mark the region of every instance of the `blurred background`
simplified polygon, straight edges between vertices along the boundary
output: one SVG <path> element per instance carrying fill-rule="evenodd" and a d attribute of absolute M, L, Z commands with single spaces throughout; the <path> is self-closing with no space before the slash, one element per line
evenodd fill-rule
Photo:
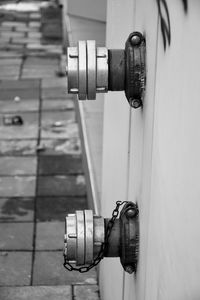
<path fill-rule="evenodd" d="M 85 274 L 68 272 L 63 266 L 63 253 L 64 223 L 66 214 L 71 213 L 78 209 L 88 208 L 87 191 L 83 166 L 81 144 L 79 130 L 73 97 L 67 93 L 66 64 L 66 49 L 68 45 L 67 34 L 64 18 L 64 3 L 57 1 L 1 1 L 0 6 L 0 299 L 66 299 L 98 299 L 97 275 L 95 269 Z"/>

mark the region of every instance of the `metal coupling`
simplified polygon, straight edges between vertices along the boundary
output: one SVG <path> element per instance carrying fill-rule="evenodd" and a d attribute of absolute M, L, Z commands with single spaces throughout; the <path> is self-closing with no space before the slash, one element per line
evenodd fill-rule
<path fill-rule="evenodd" d="M 121 263 L 125 271 L 129 273 L 135 272 L 137 267 L 139 240 L 139 228 L 138 215 L 139 213 L 137 205 L 131 202 L 126 202 L 120 214 L 119 218 L 117 218 L 119 206 L 121 205 L 117 204 L 117 209 L 114 210 L 112 219 L 105 219 L 99 216 L 93 215 L 92 210 L 76 211 L 75 214 L 67 214 L 65 223 L 64 252 L 65 262 L 64 266 L 68 265 L 67 270 L 76 270 L 81 272 L 85 272 L 89 270 L 99 262 L 104 257 L 120 257 Z M 77 268 L 72 266 L 71 264 L 83 267 Z"/>
<path fill-rule="evenodd" d="M 96 47 L 96 42 L 93 40 L 86 41 L 78 41 L 78 47 L 68 47 L 67 56 L 67 60 L 68 88 L 68 92 L 74 94 L 78 94 L 79 100 L 86 100 L 86 98 L 90 100 L 96 99 L 96 93 L 104 93 L 108 91 L 108 50 L 104 47 Z"/>
<path fill-rule="evenodd" d="M 92 210 L 86 210 L 82 211 L 78 211 L 74 214 L 68 214 L 65 220 L 64 253 L 70 263 L 75 263 L 77 266 L 90 264 L 93 262 L 94 258 L 99 252 L 104 241 L 105 233 L 104 224 L 104 220 L 102 217 L 94 216 Z"/>
<path fill-rule="evenodd" d="M 67 54 L 68 93 L 78 94 L 78 100 L 92 100 L 96 99 L 96 93 L 105 93 L 109 91 L 120 91 L 124 90 L 127 99 L 131 107 L 137 108 L 141 106 L 143 101 L 144 95 L 146 78 L 145 53 L 146 48 L 144 36 L 139 32 L 132 32 L 129 36 L 125 44 L 125 49 L 108 49 L 105 47 L 96 47 L 96 42 L 93 40 L 83 41 L 79 41 L 77 47 L 68 47 Z"/>

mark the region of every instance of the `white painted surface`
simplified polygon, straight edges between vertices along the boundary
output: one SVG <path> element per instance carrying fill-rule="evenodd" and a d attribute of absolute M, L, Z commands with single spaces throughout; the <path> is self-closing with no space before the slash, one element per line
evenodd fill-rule
<path fill-rule="evenodd" d="M 200 106 L 199 96 L 200 92 L 199 76 L 200 64 L 199 54 L 200 50 L 199 30 L 200 26 L 200 1 L 189 1 L 189 13 L 185 16 L 181 1 L 168 0 L 172 34 L 171 46 L 164 53 L 162 38 L 158 21 L 156 1 L 137 0 L 135 8 L 135 19 L 134 30 L 145 32 L 147 44 L 147 88 L 144 106 L 143 110 L 129 111 L 123 94 L 117 93 L 111 93 L 105 98 L 104 127 L 103 180 L 102 196 L 103 215 L 109 216 L 116 200 L 127 199 L 138 202 L 140 210 L 140 258 L 136 277 L 128 275 L 123 276 L 119 264 L 113 261 L 104 260 L 101 267 L 101 278 L 103 299 L 176 300 L 195 300 L 200 299 L 200 258 L 199 254 L 200 244 L 200 186 L 199 182 L 200 174 L 200 120 L 199 116 Z M 129 22 L 133 22 L 133 2 L 115 1 L 110 1 L 108 12 L 107 40 L 110 47 L 119 47 L 131 31 Z M 126 4 L 129 4 L 129 12 L 127 13 Z M 119 20 L 125 20 L 123 24 Z"/>
<path fill-rule="evenodd" d="M 102 215 L 105 217 L 110 217 L 113 209 L 114 209 L 116 200 L 127 200 L 128 169 L 127 169 L 129 158 L 128 159 L 129 142 L 130 114 L 130 109 L 123 92 L 111 92 L 105 96 L 104 107 L 104 115 L 103 148 L 102 190 Z M 107 47 L 111 49 L 119 48 L 123 49 L 127 38 L 129 34 L 133 29 L 133 20 L 134 2 L 130 0 L 123 1 L 119 0 L 109 0 L 107 8 Z M 100 271 L 100 278 L 101 296 L 103 300 L 111 300 L 109 299 L 121 300 L 123 296 L 123 271 L 120 264 L 119 259 L 105 259 L 101 262 Z"/>
<path fill-rule="evenodd" d="M 146 269 L 146 292 L 145 299 L 177 300 L 200 299 L 200 287 L 199 283 L 200 273 L 200 258 L 199 254 L 200 242 L 200 224 L 199 220 L 200 208 L 200 186 L 199 182 L 200 174 L 200 120 L 199 115 L 200 105 L 199 98 L 200 90 L 199 79 L 200 61 L 199 57 L 200 49 L 199 27 L 200 23 L 200 1 L 189 1 L 189 11 L 187 17 L 184 13 L 181 1 L 168 1 L 171 19 L 172 35 L 171 47 L 164 54 L 160 32 L 158 45 L 157 68 L 153 144 L 151 185 L 148 240 L 148 257 Z"/>
<path fill-rule="evenodd" d="M 145 297 L 146 266 L 148 258 L 147 248 L 150 202 L 149 196 L 151 188 L 152 149 L 153 137 L 154 111 L 156 70 L 157 48 L 157 26 L 158 20 L 156 2 L 153 0 L 149 1 L 141 0 L 137 0 L 135 7 L 135 24 L 134 29 L 145 34 L 146 42 L 147 79 L 145 96 L 143 109 L 131 110 L 130 147 L 129 186 L 128 199 L 134 202 L 138 202 L 140 213 L 140 254 L 137 274 L 136 277 L 125 274 L 124 297 L 125 300 L 138 299 L 145 299 L 149 300 L 150 299 Z"/>
<path fill-rule="evenodd" d="M 84 163 L 85 167 L 84 169 L 86 177 L 87 183 L 87 193 L 88 203 L 90 207 L 94 209 L 94 213 L 98 215 L 100 214 L 101 198 L 101 183 L 102 175 L 101 177 L 102 165 L 102 149 L 103 113 L 103 108 L 104 100 L 102 94 L 98 94 L 96 101 L 82 102 L 78 102 L 78 110 L 80 114 L 80 119 L 82 135 L 82 146 L 84 157 Z M 88 172 L 86 171 L 88 168 Z"/>

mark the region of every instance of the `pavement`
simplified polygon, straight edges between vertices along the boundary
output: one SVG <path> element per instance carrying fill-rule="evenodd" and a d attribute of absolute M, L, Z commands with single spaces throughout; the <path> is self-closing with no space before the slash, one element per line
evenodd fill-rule
<path fill-rule="evenodd" d="M 43 299 L 66 300 L 99 299 L 98 293 L 97 276 L 95 269 L 83 274 L 68 271 L 64 269 L 62 251 L 63 247 L 64 221 L 66 214 L 78 209 L 83 209 L 87 208 L 86 186 L 82 163 L 81 145 L 73 100 L 66 90 L 66 78 L 62 73 L 62 43 L 59 30 L 60 26 L 57 22 L 44 23 L 44 11 L 40 7 L 41 1 L 4 1 L 5 7 L 0 6 L 0 300 Z"/>

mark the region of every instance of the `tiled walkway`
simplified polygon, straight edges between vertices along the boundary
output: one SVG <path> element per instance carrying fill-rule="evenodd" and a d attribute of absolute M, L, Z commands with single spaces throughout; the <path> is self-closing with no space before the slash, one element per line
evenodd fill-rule
<path fill-rule="evenodd" d="M 47 45 L 42 43 L 41 24 L 41 13 L 38 5 L 39 1 L 35 3 L 36 11 L 17 12 L 0 10 L 0 300 L 14 300 L 29 299 L 33 300 L 53 299 L 57 300 L 72 299 L 98 299 L 98 291 L 96 274 L 95 269 L 85 274 L 67 272 L 63 267 L 63 258 L 62 253 L 65 215 L 77 209 L 83 209 L 87 207 L 85 180 L 82 167 L 79 133 L 72 99 L 66 92 L 66 78 L 59 78 L 56 74 L 59 69 L 60 63 L 61 45 L 52 43 Z M 13 121 L 13 117 L 20 119 L 22 124 L 7 124 Z"/>

